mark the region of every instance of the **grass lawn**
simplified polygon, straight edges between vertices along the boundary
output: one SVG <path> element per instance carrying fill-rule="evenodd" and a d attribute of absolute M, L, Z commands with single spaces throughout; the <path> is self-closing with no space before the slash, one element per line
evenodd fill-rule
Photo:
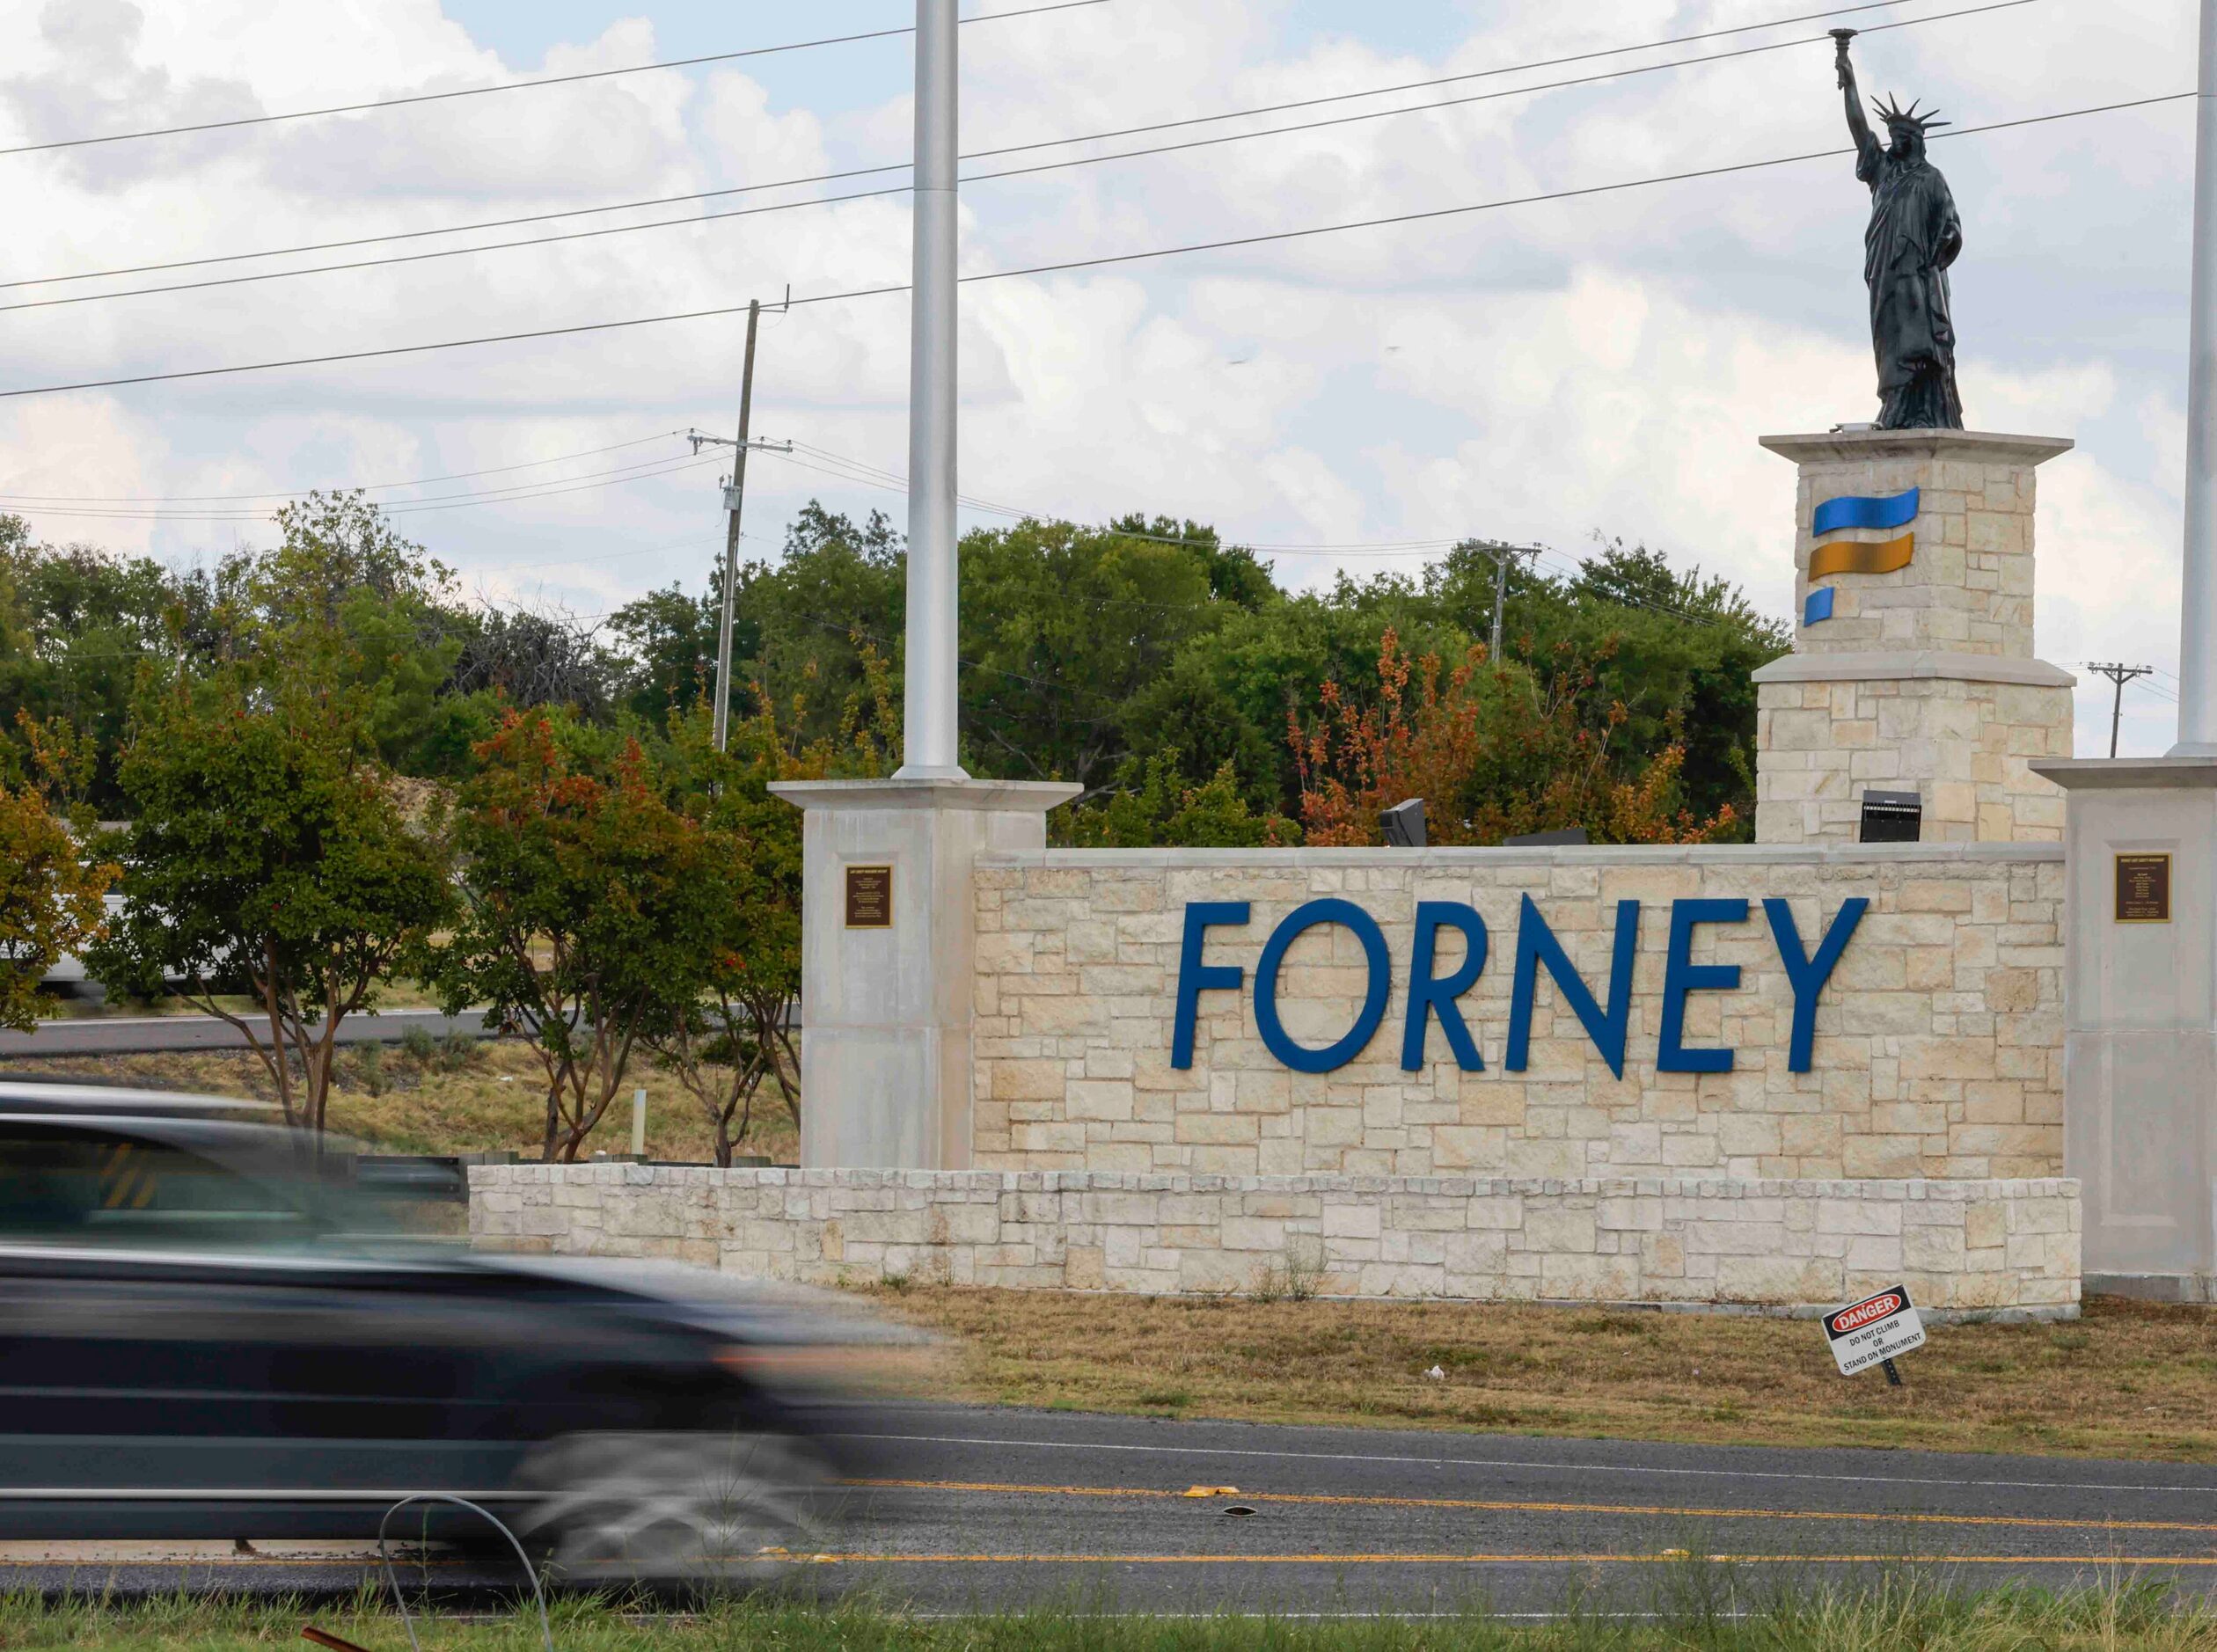
<path fill-rule="evenodd" d="M 2096 1299 L 2076 1324 L 1929 1326 L 1927 1348 L 1900 1361 L 1906 1385 L 1890 1390 L 1879 1371 L 1840 1378 L 1815 1319 L 1447 1303 L 1140 1297 L 911 1286 L 869 1292 L 892 1313 L 949 1336 L 960 1387 L 975 1400 L 1046 1407 L 1303 1423 L 1432 1428 L 1687 1442 L 1925 1449 L 2217 1461 L 2217 1311 Z"/>
<path fill-rule="evenodd" d="M 541 1068 L 530 1049 L 511 1041 L 487 1041 L 448 1047 L 420 1062 L 397 1046 L 355 1047 L 342 1053 L 329 1114 L 330 1128 L 390 1151 L 438 1153 L 514 1149 L 528 1159 L 538 1158 L 544 1134 L 545 1092 Z M 216 1051 L 0 1059 L 0 1078 L 59 1075 L 120 1085 L 274 1100 L 276 1093 L 261 1064 L 250 1051 Z M 697 1101 L 669 1075 L 640 1056 L 585 1151 L 630 1151 L 631 1093 L 640 1086 L 648 1092 L 647 1148 L 649 1158 L 704 1163 L 713 1159 L 713 1131 Z M 787 1163 L 797 1158 L 798 1133 L 774 1090 L 757 1100 L 755 1126 L 740 1150 Z"/>
<path fill-rule="evenodd" d="M 594 1602 L 555 1602 L 552 1639 L 563 1652 L 1664 1652 L 1664 1648 L 1757 1652 L 2202 1652 L 2217 1649 L 2217 1619 L 2204 1610 L 2169 1604 L 2159 1586 L 2052 1596 L 2029 1592 L 1952 1597 L 1917 1574 L 1890 1575 L 1855 1592 L 1738 1596 L 1692 1561 L 1679 1589 L 1657 1595 L 1655 1617 L 1575 1616 L 1544 1623 L 1489 1619 L 1480 1608 L 1448 1619 L 1101 1617 L 1078 1609 L 916 1619 L 854 1602 L 827 1607 L 736 1604 L 681 1615 L 625 1613 Z M 0 1648 L 144 1648 L 146 1652 L 222 1652 L 304 1645 L 299 1630 L 307 1622 L 375 1652 L 396 1652 L 407 1643 L 399 1619 L 377 1605 L 245 1604 L 183 1599 L 128 1606 L 91 1602 L 47 1605 L 22 1597 L 0 1601 Z M 525 1612 L 419 1622 L 419 1634 L 441 1652 L 530 1652 L 542 1644 L 537 1616 Z"/>

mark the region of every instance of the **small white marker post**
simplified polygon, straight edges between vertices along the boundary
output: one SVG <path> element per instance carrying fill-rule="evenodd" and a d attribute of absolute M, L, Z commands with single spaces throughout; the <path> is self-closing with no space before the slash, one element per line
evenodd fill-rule
<path fill-rule="evenodd" d="M 1904 1285 L 1898 1284 L 1826 1314 L 1824 1324 L 1830 1346 L 1842 1376 L 1853 1376 L 1876 1363 L 1884 1367 L 1890 1386 L 1903 1385 L 1893 1356 L 1922 1347 L 1926 1340 L 1921 1319 Z"/>
<path fill-rule="evenodd" d="M 647 1090 L 642 1086 L 635 1089 L 633 1100 L 631 1152 L 634 1157 L 643 1159 L 646 1153 Z"/>

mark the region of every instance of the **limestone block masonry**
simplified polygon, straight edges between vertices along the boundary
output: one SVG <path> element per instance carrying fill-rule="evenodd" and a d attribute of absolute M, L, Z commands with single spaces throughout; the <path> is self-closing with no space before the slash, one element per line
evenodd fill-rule
<path fill-rule="evenodd" d="M 1297 1277 L 1323 1295 L 1803 1309 L 1833 1305 L 1885 1285 L 1905 1282 L 1920 1307 L 1943 1316 L 2075 1318 L 2080 1300 L 2077 1184 L 2061 1179 L 1848 1181 L 1656 1178 L 1572 1180 L 1381 1177 L 1219 1177 L 1071 1173 L 729 1170 L 623 1165 L 530 1166 L 472 1167 L 470 1232 L 478 1246 L 593 1256 L 667 1258 L 751 1276 L 830 1283 L 899 1278 L 965 1285 L 1170 1293 L 1280 1289 Z"/>
<path fill-rule="evenodd" d="M 1266 1175 L 1992 1179 L 2055 1176 L 2062 1166 L 2061 846 L 1965 844 L 1778 849 L 1759 846 L 1273 851 L 1048 851 L 982 855 L 976 869 L 974 1164 L 979 1168 Z M 1387 945 L 1392 987 L 1378 1031 L 1348 1064 L 1321 1073 L 1291 1071 L 1260 1038 L 1253 985 L 1263 939 L 1297 905 L 1339 895 L 1377 920 Z M 1619 1077 L 1544 976 L 1534 992 L 1527 1069 L 1505 1065 L 1521 898 L 1526 894 L 1596 992 L 1609 979 L 1619 901 L 1643 903 L 1629 985 L 1625 1066 Z M 1413 930 L 1418 902 L 1468 903 L 1491 932 L 1490 961 L 1458 1002 L 1485 1068 L 1465 1071 L 1435 1020 L 1414 1071 L 1401 1066 Z M 1371 975 L 1347 929 L 1327 924 L 1293 940 L 1279 974 L 1277 1003 L 1289 1031 L 1313 1048 L 1356 1023 Z M 1685 998 L 1686 1040 L 1734 1051 L 1730 1071 L 1657 1071 L 1672 901 L 1745 899 L 1748 922 L 1703 925 L 1688 955 L 1701 965 L 1739 965 L 1739 985 Z M 1760 902 L 1782 898 L 1810 947 L 1852 897 L 1870 903 L 1818 1000 L 1809 1071 L 1789 1070 L 1794 995 Z M 1248 903 L 1248 923 L 1209 932 L 1210 961 L 1244 969 L 1248 989 L 1200 994 L 1191 1067 L 1174 1065 L 1173 1034 L 1187 903 Z"/>
<path fill-rule="evenodd" d="M 2060 793 L 2028 765 L 2072 754 L 2072 676 L 2034 657 L 2035 467 L 2070 449 L 2068 440 L 1952 431 L 1860 432 L 1766 437 L 1761 445 L 1796 463 L 1795 653 L 1759 669 L 1757 838 L 1762 843 L 1854 842 L 1863 790 L 1914 790 L 1923 798 L 1926 841 L 2060 842 L 2064 822 Z M 1904 529 L 1814 530 L 1818 508 L 1840 499 L 1893 500 L 1916 490 L 1910 559 L 1891 572 L 1811 573 L 1818 548 L 1891 538 Z M 1812 615 L 1812 592 L 1831 606 Z"/>

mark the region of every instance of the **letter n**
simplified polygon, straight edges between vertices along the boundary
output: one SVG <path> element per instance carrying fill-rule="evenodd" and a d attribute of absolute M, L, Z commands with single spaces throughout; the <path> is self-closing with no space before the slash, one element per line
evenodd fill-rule
<path fill-rule="evenodd" d="M 1622 1078 L 1641 903 L 1629 899 L 1618 902 L 1607 1012 L 1605 1015 L 1528 894 L 1521 899 L 1505 1067 L 1511 1071 L 1526 1071 L 1538 968 L 1544 961 L 1565 1004 L 1571 1009 L 1616 1078 Z"/>

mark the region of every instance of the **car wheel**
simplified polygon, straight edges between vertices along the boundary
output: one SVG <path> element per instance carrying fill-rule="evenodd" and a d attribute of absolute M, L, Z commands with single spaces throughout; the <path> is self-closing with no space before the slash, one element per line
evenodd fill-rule
<path fill-rule="evenodd" d="M 604 1432 L 564 1436 L 532 1450 L 518 1471 L 517 1486 L 537 1497 L 520 1529 L 546 1553 L 551 1572 L 566 1582 L 646 1585 L 744 1583 L 768 1580 L 820 1548 L 827 1524 L 830 1477 L 823 1458 L 808 1443 L 787 1436 L 751 1433 Z"/>

